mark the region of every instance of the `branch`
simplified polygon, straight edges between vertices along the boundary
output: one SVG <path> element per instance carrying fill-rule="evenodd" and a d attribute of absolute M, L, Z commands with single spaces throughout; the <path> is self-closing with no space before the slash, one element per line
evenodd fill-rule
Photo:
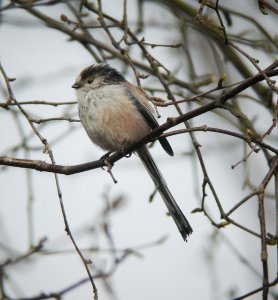
<path fill-rule="evenodd" d="M 117 152 L 107 158 L 107 161 L 112 164 L 121 159 L 126 154 L 132 152 L 144 144 L 159 138 L 160 135 L 165 131 L 181 123 L 203 114 L 219 107 L 219 105 L 224 103 L 247 88 L 260 81 L 264 80 L 264 76 L 260 73 L 248 79 L 247 79 L 237 86 L 229 90 L 213 101 L 198 108 L 175 118 L 168 118 L 167 122 L 158 127 L 145 137 L 139 141 L 127 147 L 125 153 Z M 4 165 L 9 166 L 32 169 L 40 171 L 50 172 L 59 174 L 70 175 L 98 168 L 102 166 L 102 160 L 95 161 L 73 166 L 66 166 L 51 164 L 38 160 L 31 160 L 12 158 L 2 156 L 0 159 L 0 165 Z M 276 62 L 263 71 L 270 77 L 278 75 L 278 69 L 268 69 L 276 66 L 278 62 L 277 60 Z M 274 147 L 269 149 L 275 151 Z"/>

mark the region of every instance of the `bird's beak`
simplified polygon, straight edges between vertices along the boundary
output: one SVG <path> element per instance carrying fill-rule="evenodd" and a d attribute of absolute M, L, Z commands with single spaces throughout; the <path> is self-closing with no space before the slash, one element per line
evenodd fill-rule
<path fill-rule="evenodd" d="M 81 86 L 79 83 L 74 83 L 72 86 L 72 88 L 78 89 L 82 87 Z"/>

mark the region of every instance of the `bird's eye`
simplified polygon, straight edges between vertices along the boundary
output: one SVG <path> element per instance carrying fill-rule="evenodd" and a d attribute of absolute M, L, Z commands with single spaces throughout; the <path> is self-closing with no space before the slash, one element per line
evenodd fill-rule
<path fill-rule="evenodd" d="M 91 84 L 93 81 L 93 79 L 89 79 L 88 78 L 87 83 Z"/>

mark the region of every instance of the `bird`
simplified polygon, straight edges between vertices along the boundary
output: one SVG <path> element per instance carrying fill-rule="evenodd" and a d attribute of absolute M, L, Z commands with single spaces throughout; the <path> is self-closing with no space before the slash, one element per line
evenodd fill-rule
<path fill-rule="evenodd" d="M 124 76 L 114 68 L 107 64 L 102 63 L 92 65 L 83 69 L 77 77 L 75 82 L 72 86 L 76 91 L 78 106 L 78 112 L 80 120 L 84 128 L 92 142 L 104 150 L 111 152 L 122 151 L 132 144 L 139 141 L 153 130 L 159 126 L 154 114 L 154 110 L 153 106 L 141 89 L 126 80 Z M 144 145 L 135 150 L 149 174 L 161 196 L 183 239 L 186 241 L 188 237 L 193 231 L 189 223 L 171 193 L 164 178 L 159 170 L 146 145 Z M 159 137 L 158 140 L 162 147 L 170 156 L 174 155 L 172 148 L 168 141 L 165 137 Z"/>

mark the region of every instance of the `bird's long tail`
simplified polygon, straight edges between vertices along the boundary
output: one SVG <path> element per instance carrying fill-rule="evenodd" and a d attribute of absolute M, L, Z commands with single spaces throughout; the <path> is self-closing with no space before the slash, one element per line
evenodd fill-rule
<path fill-rule="evenodd" d="M 154 183 L 165 203 L 170 214 L 174 220 L 184 240 L 188 239 L 187 238 L 193 231 L 188 221 L 179 207 L 171 193 L 168 188 L 164 179 L 154 161 L 148 149 L 145 146 L 137 150 L 137 153 L 143 163 Z"/>

